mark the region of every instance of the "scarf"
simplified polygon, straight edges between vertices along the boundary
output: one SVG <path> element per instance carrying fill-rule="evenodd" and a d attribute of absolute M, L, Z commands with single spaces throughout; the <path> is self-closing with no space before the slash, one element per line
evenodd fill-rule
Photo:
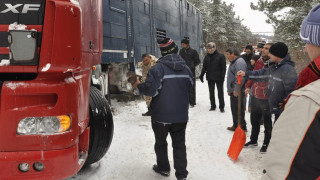
<path fill-rule="evenodd" d="M 299 89 L 306 86 L 307 85 L 319 79 L 320 79 L 320 57 L 319 57 L 310 62 L 310 63 L 305 69 L 300 72 L 299 77 L 297 83 L 295 87 L 295 90 Z M 287 103 L 291 96 L 291 94 L 290 93 L 286 99 L 285 99 L 283 103 L 282 107 L 283 109 L 286 103 Z"/>
<path fill-rule="evenodd" d="M 319 79 L 320 77 L 320 57 L 319 57 L 310 62 L 310 63 L 299 75 L 299 77 L 297 83 L 295 87 L 295 90 L 299 89 Z"/>

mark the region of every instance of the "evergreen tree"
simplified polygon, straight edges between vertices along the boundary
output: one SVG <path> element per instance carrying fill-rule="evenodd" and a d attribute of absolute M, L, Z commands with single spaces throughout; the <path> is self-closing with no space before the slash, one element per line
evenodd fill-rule
<path fill-rule="evenodd" d="M 235 17 L 234 6 L 233 4 L 227 5 L 224 1 L 220 0 L 187 0 L 192 4 L 193 4 L 201 11 L 203 19 L 203 36 L 206 43 L 211 41 L 215 42 L 220 50 L 224 50 L 229 47 L 235 47 L 239 48 L 244 46 L 249 43 L 255 43 L 259 41 L 259 37 L 252 34 L 248 28 L 242 24 L 242 20 L 238 17 Z"/>
<path fill-rule="evenodd" d="M 289 47 L 291 53 L 293 57 L 297 64 L 297 70 L 298 72 L 305 67 L 309 60 L 303 51 L 304 51 L 304 44 L 301 40 L 299 35 L 302 22 L 314 5 L 320 2 L 317 0 L 272 0 L 274 1 L 266 0 L 259 0 L 257 4 L 250 3 L 253 10 L 258 10 L 264 12 L 268 18 L 267 23 L 273 24 L 275 30 L 275 34 L 274 41 L 280 41 L 285 42 Z"/>

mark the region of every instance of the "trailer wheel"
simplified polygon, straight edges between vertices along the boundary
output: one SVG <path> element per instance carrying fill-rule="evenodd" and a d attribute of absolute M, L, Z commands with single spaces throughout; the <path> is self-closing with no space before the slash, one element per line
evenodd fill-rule
<path fill-rule="evenodd" d="M 88 157 L 84 166 L 92 164 L 100 160 L 106 153 L 112 141 L 114 127 L 113 122 L 113 118 L 110 107 L 109 103 L 106 99 L 98 89 L 94 87 L 90 87 L 90 96 L 89 107 L 90 119 L 89 123 L 90 129 L 90 135 L 89 148 Z"/>

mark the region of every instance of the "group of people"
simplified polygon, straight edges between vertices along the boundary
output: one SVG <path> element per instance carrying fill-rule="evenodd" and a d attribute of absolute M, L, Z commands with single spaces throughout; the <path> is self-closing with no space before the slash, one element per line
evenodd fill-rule
<path fill-rule="evenodd" d="M 228 93 L 231 94 L 231 109 L 233 113 L 233 126 L 228 128 L 230 130 L 235 130 L 237 126 L 237 111 L 238 105 L 235 91 L 239 91 L 243 96 L 251 94 L 249 98 L 251 102 L 250 107 L 251 109 L 250 120 L 252 127 L 250 141 L 245 144 L 245 147 L 254 147 L 258 145 L 257 142 L 260 129 L 260 124 L 262 117 L 265 129 L 265 136 L 263 144 L 260 150 L 261 154 L 266 152 L 271 138 L 272 122 L 271 118 L 273 113 L 276 122 L 283 110 L 283 104 L 288 95 L 294 90 L 298 77 L 294 67 L 295 63 L 291 59 L 289 54 L 287 45 L 281 42 L 276 43 L 269 43 L 265 44 L 261 52 L 261 56 L 254 64 L 253 69 L 249 69 L 246 65 L 250 63 L 249 59 L 243 59 L 236 50 L 232 49 L 227 50 L 227 54 L 231 62 L 228 74 Z M 244 77 L 247 81 L 242 87 L 240 91 L 238 89 L 234 90 L 233 87 L 237 87 L 234 78 L 239 75 Z M 246 122 L 244 118 L 244 103 L 242 103 L 241 112 L 241 128 L 246 131 Z M 251 58 L 251 61 L 256 60 Z M 237 106 L 234 109 L 233 106 Z M 250 57 L 254 58 L 255 56 Z"/>
<path fill-rule="evenodd" d="M 227 130 L 234 131 L 238 125 L 238 116 L 241 116 L 241 129 L 247 130 L 244 111 L 245 105 L 243 100 L 240 104 L 241 111 L 238 115 L 238 99 L 239 93 L 244 98 L 248 93 L 251 97 L 249 101 L 251 109 L 250 119 L 252 127 L 250 139 L 244 147 L 257 146 L 260 124 L 263 120 L 265 131 L 265 136 L 260 152 L 264 153 L 268 151 L 264 164 L 263 179 L 315 179 L 320 178 L 320 110 L 320 79 L 320 4 L 317 4 L 303 21 L 300 34 L 301 38 L 306 44 L 306 51 L 312 61 L 298 76 L 294 68 L 295 64 L 291 59 L 287 45 L 281 42 L 273 43 L 258 43 L 259 52 L 256 56 L 252 52 L 252 46 L 248 45 L 245 53 L 242 57 L 237 49 L 231 48 L 226 51 L 226 56 L 230 63 L 227 74 L 227 92 L 230 97 L 230 101 L 233 123 Z M 182 40 L 182 48 L 179 53 L 178 47 L 171 38 L 158 39 L 158 42 L 162 56 L 156 63 L 151 63 L 152 56 L 148 55 L 143 55 L 144 66 L 149 67 L 148 72 L 143 74 L 142 83 L 138 78 L 133 85 L 141 94 L 152 97 L 148 112 L 150 111 L 152 127 L 155 138 L 155 150 L 157 162 L 153 167 L 154 171 L 164 176 L 169 176 L 171 170 L 168 157 L 166 137 L 170 134 L 172 140 L 175 174 L 178 180 L 186 180 L 188 173 L 185 140 L 185 135 L 188 119 L 188 108 L 196 105 L 195 90 L 195 68 L 200 62 L 198 53 L 190 47 L 188 39 Z M 203 67 L 199 78 L 202 83 L 206 74 L 210 95 L 211 111 L 216 109 L 214 90 L 217 85 L 220 112 L 225 112 L 225 107 L 223 91 L 223 85 L 226 73 L 226 60 L 224 55 L 218 52 L 215 43 L 211 42 L 206 45 L 208 52 L 203 61 Z M 238 85 L 237 76 L 243 76 L 240 86 Z M 272 114 L 275 120 L 274 127 L 272 121 Z"/>

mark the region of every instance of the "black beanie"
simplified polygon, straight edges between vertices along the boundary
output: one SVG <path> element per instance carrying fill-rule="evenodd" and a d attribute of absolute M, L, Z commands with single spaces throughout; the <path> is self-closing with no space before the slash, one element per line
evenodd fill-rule
<path fill-rule="evenodd" d="M 181 43 L 188 44 L 189 44 L 189 40 L 187 39 L 183 39 L 182 38 Z"/>
<path fill-rule="evenodd" d="M 178 53 L 178 48 L 177 46 L 172 39 L 168 38 L 164 38 L 166 39 L 158 39 L 157 41 L 159 45 L 162 56 L 164 56 L 170 54 L 174 54 Z"/>
<path fill-rule="evenodd" d="M 250 49 L 252 52 L 253 48 L 252 45 L 247 45 L 245 49 Z"/>
<path fill-rule="evenodd" d="M 265 42 L 259 42 L 257 46 L 259 48 L 263 48 L 265 44 Z"/>
<path fill-rule="evenodd" d="M 278 42 L 274 44 L 270 47 L 269 52 L 270 53 L 277 57 L 282 58 L 284 58 L 288 53 L 288 49 L 287 45 L 282 42 Z"/>

